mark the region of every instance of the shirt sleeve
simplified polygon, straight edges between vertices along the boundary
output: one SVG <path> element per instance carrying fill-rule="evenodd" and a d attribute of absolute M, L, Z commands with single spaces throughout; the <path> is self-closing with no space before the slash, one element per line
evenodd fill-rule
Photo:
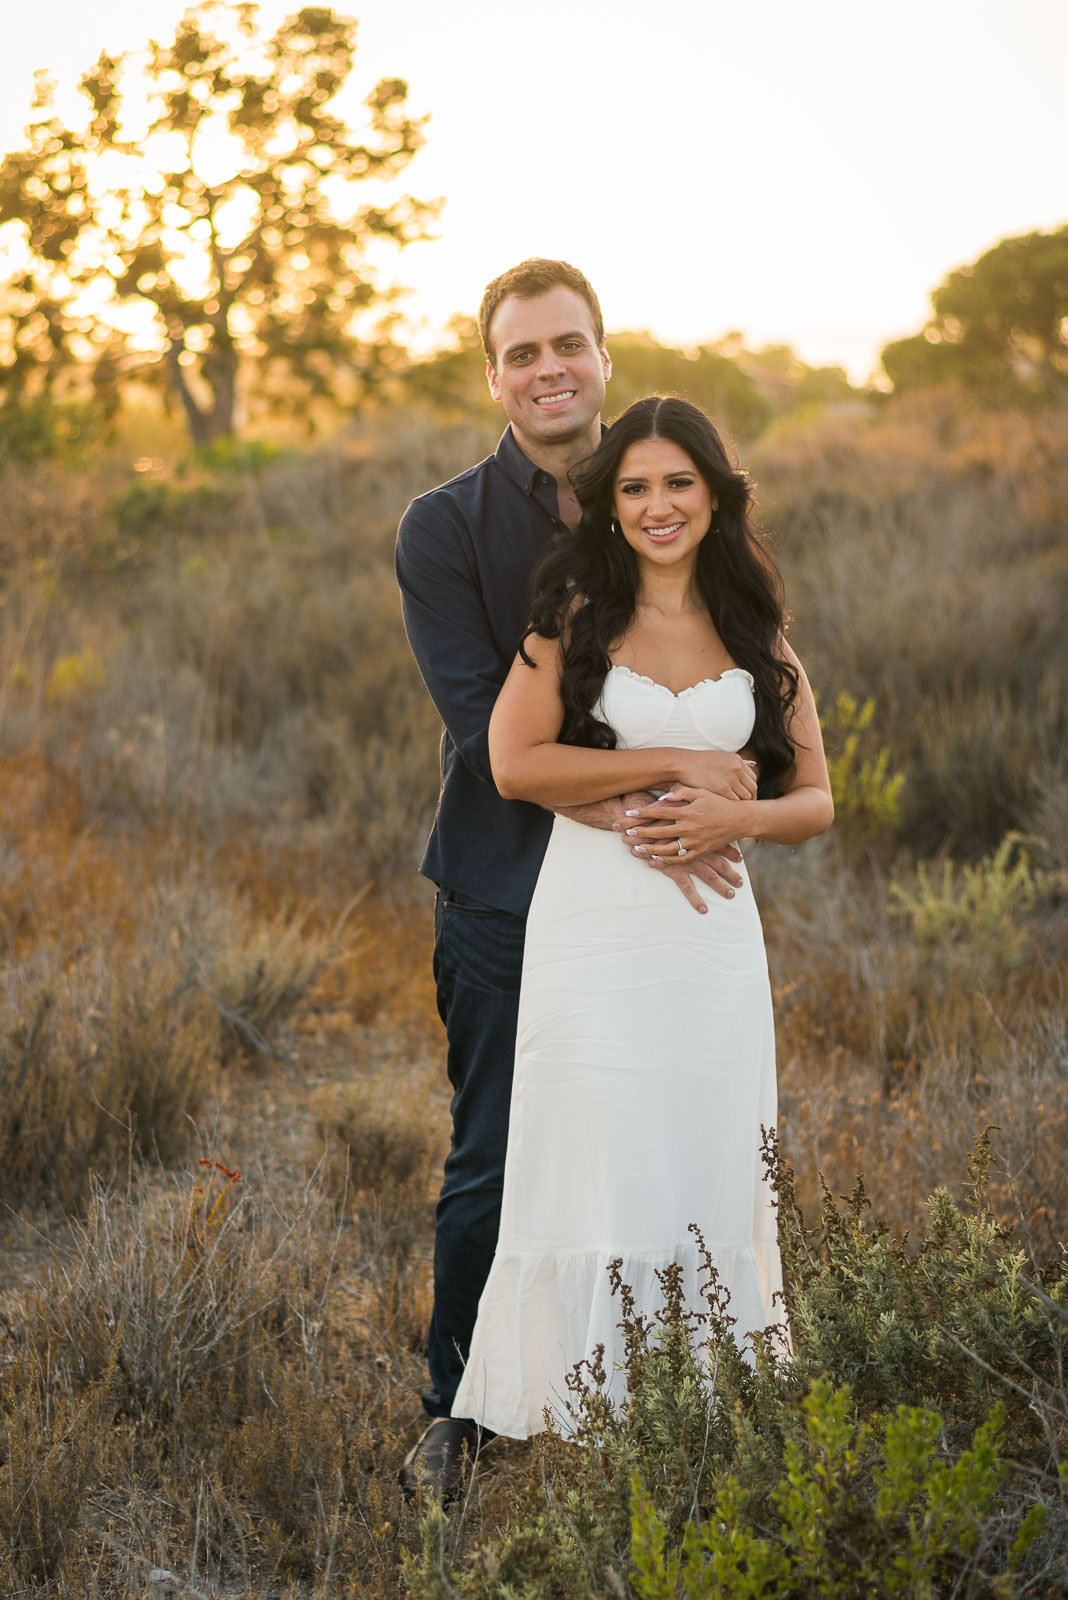
<path fill-rule="evenodd" d="M 488 728 L 493 706 L 512 661 L 504 661 L 495 642 L 470 541 L 460 509 L 446 497 L 430 497 L 412 502 L 401 521 L 397 538 L 396 567 L 406 633 L 424 682 L 452 742 L 467 767 L 484 782 L 493 783 L 488 747 Z"/>

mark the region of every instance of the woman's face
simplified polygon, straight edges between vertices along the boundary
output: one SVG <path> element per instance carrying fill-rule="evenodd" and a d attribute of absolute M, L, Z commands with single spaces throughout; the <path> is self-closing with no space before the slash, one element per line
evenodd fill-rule
<path fill-rule="evenodd" d="M 670 567 L 681 561 L 694 562 L 698 546 L 708 532 L 717 502 L 687 451 L 667 439 L 653 438 L 630 445 L 621 458 L 614 486 L 613 510 L 624 537 L 640 561 L 648 561 L 659 567 Z"/>

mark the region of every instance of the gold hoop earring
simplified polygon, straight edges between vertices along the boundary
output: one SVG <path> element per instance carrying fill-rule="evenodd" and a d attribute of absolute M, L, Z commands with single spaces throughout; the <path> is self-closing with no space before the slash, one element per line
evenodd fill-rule
<path fill-rule="evenodd" d="M 613 517 L 610 520 L 610 532 L 614 535 L 621 535 L 622 531 L 621 526 L 617 518 Z"/>

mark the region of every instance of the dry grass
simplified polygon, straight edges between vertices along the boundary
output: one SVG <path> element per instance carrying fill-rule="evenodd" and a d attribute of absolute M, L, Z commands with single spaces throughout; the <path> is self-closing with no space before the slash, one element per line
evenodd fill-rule
<path fill-rule="evenodd" d="M 379 1598 L 397 1593 L 401 1560 L 420 1545 L 419 1515 L 401 1502 L 394 1471 L 419 1426 L 434 1194 L 449 1121 L 430 971 L 430 900 L 413 873 L 436 790 L 436 727 L 402 640 L 390 568 L 391 531 L 408 497 L 473 460 L 487 440 L 428 428 L 365 434 L 258 468 L 130 482 L 115 466 L 98 475 L 8 468 L 5 587 L 0 592 L 0 1178 L 7 1273 L 0 1285 L 0 1589 L 67 1600 L 144 1593 L 156 1568 L 177 1595 Z M 835 834 L 802 850 L 753 852 L 776 990 L 783 1138 L 808 1213 L 863 1172 L 876 1210 L 900 1228 L 915 1227 L 939 1183 L 963 1184 L 974 1133 L 996 1123 L 990 1203 L 1045 1258 L 1067 1232 L 1068 1038 L 1064 1002 L 1065 698 L 1064 418 L 981 417 L 918 399 L 879 418 L 831 417 L 768 437 L 751 460 L 787 572 L 800 647 L 826 705 L 842 690 L 877 701 L 871 739 L 905 775 L 900 824 L 846 807 Z M 537 1489 L 532 1451 L 497 1445 L 480 1476 L 470 1524 L 490 1532 Z M 1034 890 L 998 880 L 990 863 L 1010 829 L 1027 835 Z M 968 868 L 981 873 L 978 897 L 919 921 L 909 909 Z"/>

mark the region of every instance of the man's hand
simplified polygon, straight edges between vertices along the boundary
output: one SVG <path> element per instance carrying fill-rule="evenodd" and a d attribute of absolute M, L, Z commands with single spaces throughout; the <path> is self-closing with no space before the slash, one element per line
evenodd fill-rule
<path fill-rule="evenodd" d="M 707 906 L 698 889 L 695 879 L 724 898 L 732 898 L 736 889 L 742 885 L 743 879 L 734 869 L 734 864 L 742 861 L 742 854 L 733 844 L 687 861 L 685 867 L 667 858 L 654 859 L 647 848 L 637 848 L 624 832 L 622 841 L 637 859 L 644 859 L 653 870 L 658 870 L 671 879 L 690 904 L 701 914 L 707 913 Z M 558 808 L 559 813 L 577 822 L 604 830 L 620 831 L 630 825 L 627 813 L 654 806 L 657 798 L 649 791 L 640 791 L 603 801 L 569 808 Z"/>
<path fill-rule="evenodd" d="M 699 914 L 707 914 L 707 905 L 697 887 L 697 880 L 724 898 L 733 898 L 737 887 L 741 887 L 743 880 L 733 869 L 732 863 L 742 861 L 742 855 L 736 846 L 728 846 L 721 852 L 711 854 L 707 857 L 691 859 L 688 855 L 684 866 L 666 857 L 638 856 L 655 869 L 670 879 Z"/>
<path fill-rule="evenodd" d="M 609 798 L 605 800 L 568 807 L 556 807 L 556 813 L 581 824 L 604 830 L 613 830 L 616 823 L 622 822 L 628 811 L 648 806 L 657 799 L 653 791 L 643 790 Z"/>

